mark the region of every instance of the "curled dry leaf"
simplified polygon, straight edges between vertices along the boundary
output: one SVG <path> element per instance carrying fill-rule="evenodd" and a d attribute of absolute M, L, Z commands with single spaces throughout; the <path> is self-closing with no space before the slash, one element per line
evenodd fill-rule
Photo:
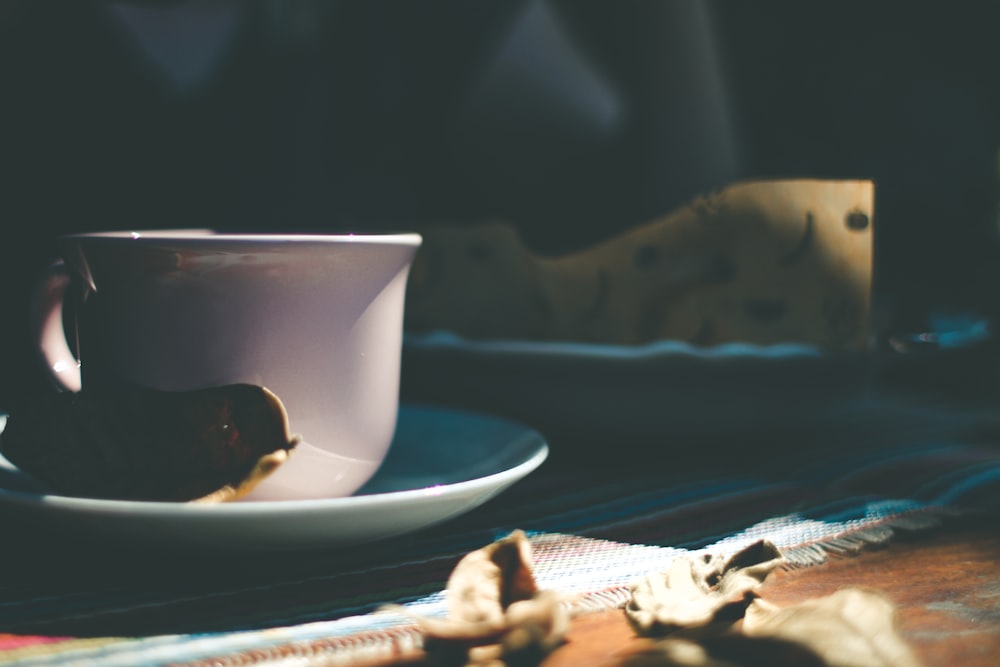
<path fill-rule="evenodd" d="M 170 392 L 136 388 L 116 393 L 61 393 L 44 400 L 34 401 L 12 411 L 0 440 L 0 451 L 8 460 L 55 492 L 66 495 L 137 500 L 218 502 L 241 498 L 286 460 L 299 440 L 289 434 L 288 417 L 279 397 L 262 386 L 235 384 L 201 390 Z"/>
<path fill-rule="evenodd" d="M 676 635 L 661 640 L 648 649 L 631 656 L 626 663 L 627 667 L 748 667 L 762 665 L 773 667 L 917 667 L 919 663 L 896 632 L 894 625 L 894 605 L 881 595 L 856 589 L 844 589 L 834 594 L 787 607 L 778 607 L 758 598 L 748 606 L 741 626 L 733 626 L 722 634 L 680 638 Z"/>
<path fill-rule="evenodd" d="M 626 667 L 759 667 L 765 665 L 769 667 L 824 667 L 825 663 L 808 649 L 793 643 L 775 639 L 756 638 L 752 639 L 738 634 L 728 634 L 715 637 L 706 637 L 698 640 L 675 638 L 663 639 L 650 648 L 632 655 L 625 663 Z"/>
<path fill-rule="evenodd" d="M 738 663 L 712 657 L 703 645 L 695 641 L 683 639 L 668 639 L 659 642 L 653 647 L 630 656 L 626 663 L 626 667 L 740 667 Z"/>
<path fill-rule="evenodd" d="M 533 576 L 530 543 L 523 531 L 517 530 L 506 537 L 464 556 L 450 575 L 446 589 L 448 614 L 443 618 L 414 616 L 425 634 L 425 647 L 430 657 L 439 662 L 476 665 L 503 664 L 533 664 L 562 643 L 569 626 L 568 612 L 561 603 L 561 595 L 554 591 L 539 591 Z M 407 613 L 405 608 L 394 607 L 398 612 Z"/>
<path fill-rule="evenodd" d="M 768 574 L 784 561 L 775 545 L 762 540 L 727 558 L 718 556 L 699 559 L 675 558 L 668 571 L 647 577 L 632 587 L 632 595 L 625 612 L 635 631 L 643 636 L 670 636 L 628 659 L 627 667 L 747 667 L 754 665 L 809 667 L 918 667 L 919 663 L 894 628 L 894 605 L 879 594 L 846 588 L 832 595 L 781 608 L 756 597 L 756 592 Z"/>
<path fill-rule="evenodd" d="M 774 638 L 797 643 L 810 649 L 823 659 L 825 664 L 831 667 L 916 667 L 920 664 L 895 629 L 895 608 L 891 602 L 879 594 L 854 588 L 847 588 L 828 596 L 781 608 L 757 599 L 747 610 L 742 631 L 748 636 L 756 638 Z"/>
<path fill-rule="evenodd" d="M 648 576 L 632 585 L 631 597 L 625 609 L 627 618 L 637 633 L 646 636 L 660 636 L 683 630 L 687 632 L 724 629 L 741 615 L 768 574 L 783 562 L 780 552 L 772 543 L 761 540 L 730 556 L 716 555 L 698 559 L 681 557 L 674 559 L 667 571 Z"/>

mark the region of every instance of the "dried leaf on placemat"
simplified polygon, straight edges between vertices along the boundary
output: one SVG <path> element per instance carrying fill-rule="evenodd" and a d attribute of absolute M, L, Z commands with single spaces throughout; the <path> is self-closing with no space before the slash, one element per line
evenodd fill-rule
<path fill-rule="evenodd" d="M 193 391 L 170 392 L 136 388 L 116 393 L 63 393 L 13 409 L 0 439 L 0 451 L 9 461 L 57 493 L 74 496 L 138 500 L 217 502 L 241 498 L 287 459 L 298 440 L 289 434 L 288 416 L 279 398 L 265 388 L 244 383 Z"/>
<path fill-rule="evenodd" d="M 660 636 L 679 631 L 722 631 L 739 618 L 768 574 L 783 562 L 780 552 L 771 542 L 759 541 L 730 556 L 719 555 L 696 558 L 677 557 L 667 571 L 648 576 L 631 587 L 631 598 L 625 609 L 626 615 L 636 632 L 645 636 Z"/>
<path fill-rule="evenodd" d="M 786 667 L 918 667 L 919 663 L 894 628 L 894 605 L 879 594 L 849 588 L 825 597 L 786 607 L 778 607 L 759 598 L 754 600 L 746 610 L 742 625 L 733 625 L 720 635 L 663 639 L 648 649 L 631 656 L 626 663 L 628 667 Z"/>
<path fill-rule="evenodd" d="M 736 634 L 730 634 L 714 637 L 708 637 L 697 640 L 672 638 L 661 640 L 649 649 L 634 654 L 623 664 L 627 667 L 825 667 L 826 663 L 808 649 L 797 644 L 777 639 L 751 638 Z"/>
<path fill-rule="evenodd" d="M 757 638 L 775 638 L 798 643 L 814 651 L 831 667 L 916 667 L 919 663 L 896 631 L 894 604 L 877 593 L 848 588 L 828 596 L 781 608 L 757 599 L 747 610 L 742 630 L 747 636 Z"/>
<path fill-rule="evenodd" d="M 533 665 L 562 642 L 569 627 L 568 613 L 561 603 L 561 595 L 553 591 L 539 591 L 532 573 L 530 542 L 524 533 L 520 530 L 463 557 L 450 575 L 446 588 L 447 614 L 444 619 L 412 615 L 405 608 L 395 607 L 391 609 L 413 616 L 425 633 L 425 648 L 431 660 L 439 663 L 479 665 Z"/>

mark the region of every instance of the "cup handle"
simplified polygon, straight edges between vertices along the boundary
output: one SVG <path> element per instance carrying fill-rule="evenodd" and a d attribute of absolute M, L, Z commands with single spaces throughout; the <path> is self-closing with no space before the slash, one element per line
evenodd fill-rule
<path fill-rule="evenodd" d="M 32 297 L 30 319 L 33 337 L 39 347 L 42 358 L 56 383 L 64 389 L 75 392 L 81 391 L 82 385 L 80 363 L 72 351 L 66 338 L 63 321 L 63 307 L 67 290 L 70 284 L 70 276 L 63 261 L 58 261 L 49 266 L 36 283 Z"/>

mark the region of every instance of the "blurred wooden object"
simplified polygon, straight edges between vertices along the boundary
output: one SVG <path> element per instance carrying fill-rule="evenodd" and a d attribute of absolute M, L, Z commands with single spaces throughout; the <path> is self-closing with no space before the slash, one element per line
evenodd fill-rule
<path fill-rule="evenodd" d="M 423 229 L 424 242 L 411 271 L 407 300 L 407 331 L 414 332 L 446 330 L 471 338 L 569 341 L 629 345 L 658 340 L 678 340 L 706 346 L 735 341 L 763 344 L 801 342 L 836 350 L 863 350 L 869 348 L 874 241 L 874 186 L 873 182 L 796 179 L 739 182 L 697 198 L 667 214 L 582 251 L 557 257 L 538 256 L 522 242 L 513 226 L 499 223 L 463 228 Z"/>

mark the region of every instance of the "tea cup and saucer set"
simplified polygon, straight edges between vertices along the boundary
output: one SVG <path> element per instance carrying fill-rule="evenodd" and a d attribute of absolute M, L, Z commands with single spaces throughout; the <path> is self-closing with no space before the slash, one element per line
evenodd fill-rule
<path fill-rule="evenodd" d="M 544 436 L 518 422 L 478 412 L 401 403 L 399 394 L 405 293 L 409 271 L 422 239 L 417 233 L 316 234 L 229 234 L 197 229 L 78 233 L 58 239 L 60 259 L 39 280 L 31 319 L 43 359 L 62 393 L 127 392 L 136 387 L 161 392 L 190 392 L 212 387 L 251 385 L 265 388 L 280 400 L 296 444 L 285 460 L 236 501 L 215 503 L 177 502 L 68 494 L 47 485 L 6 458 L 0 457 L 0 507 L 27 521 L 61 530 L 192 548 L 237 548 L 271 551 L 335 548 L 370 542 L 419 530 L 472 510 L 538 468 L 549 454 Z M 17 412 L 0 415 L 0 428 L 12 431 Z M 121 447 L 143 447 L 144 437 L 124 438 Z"/>

